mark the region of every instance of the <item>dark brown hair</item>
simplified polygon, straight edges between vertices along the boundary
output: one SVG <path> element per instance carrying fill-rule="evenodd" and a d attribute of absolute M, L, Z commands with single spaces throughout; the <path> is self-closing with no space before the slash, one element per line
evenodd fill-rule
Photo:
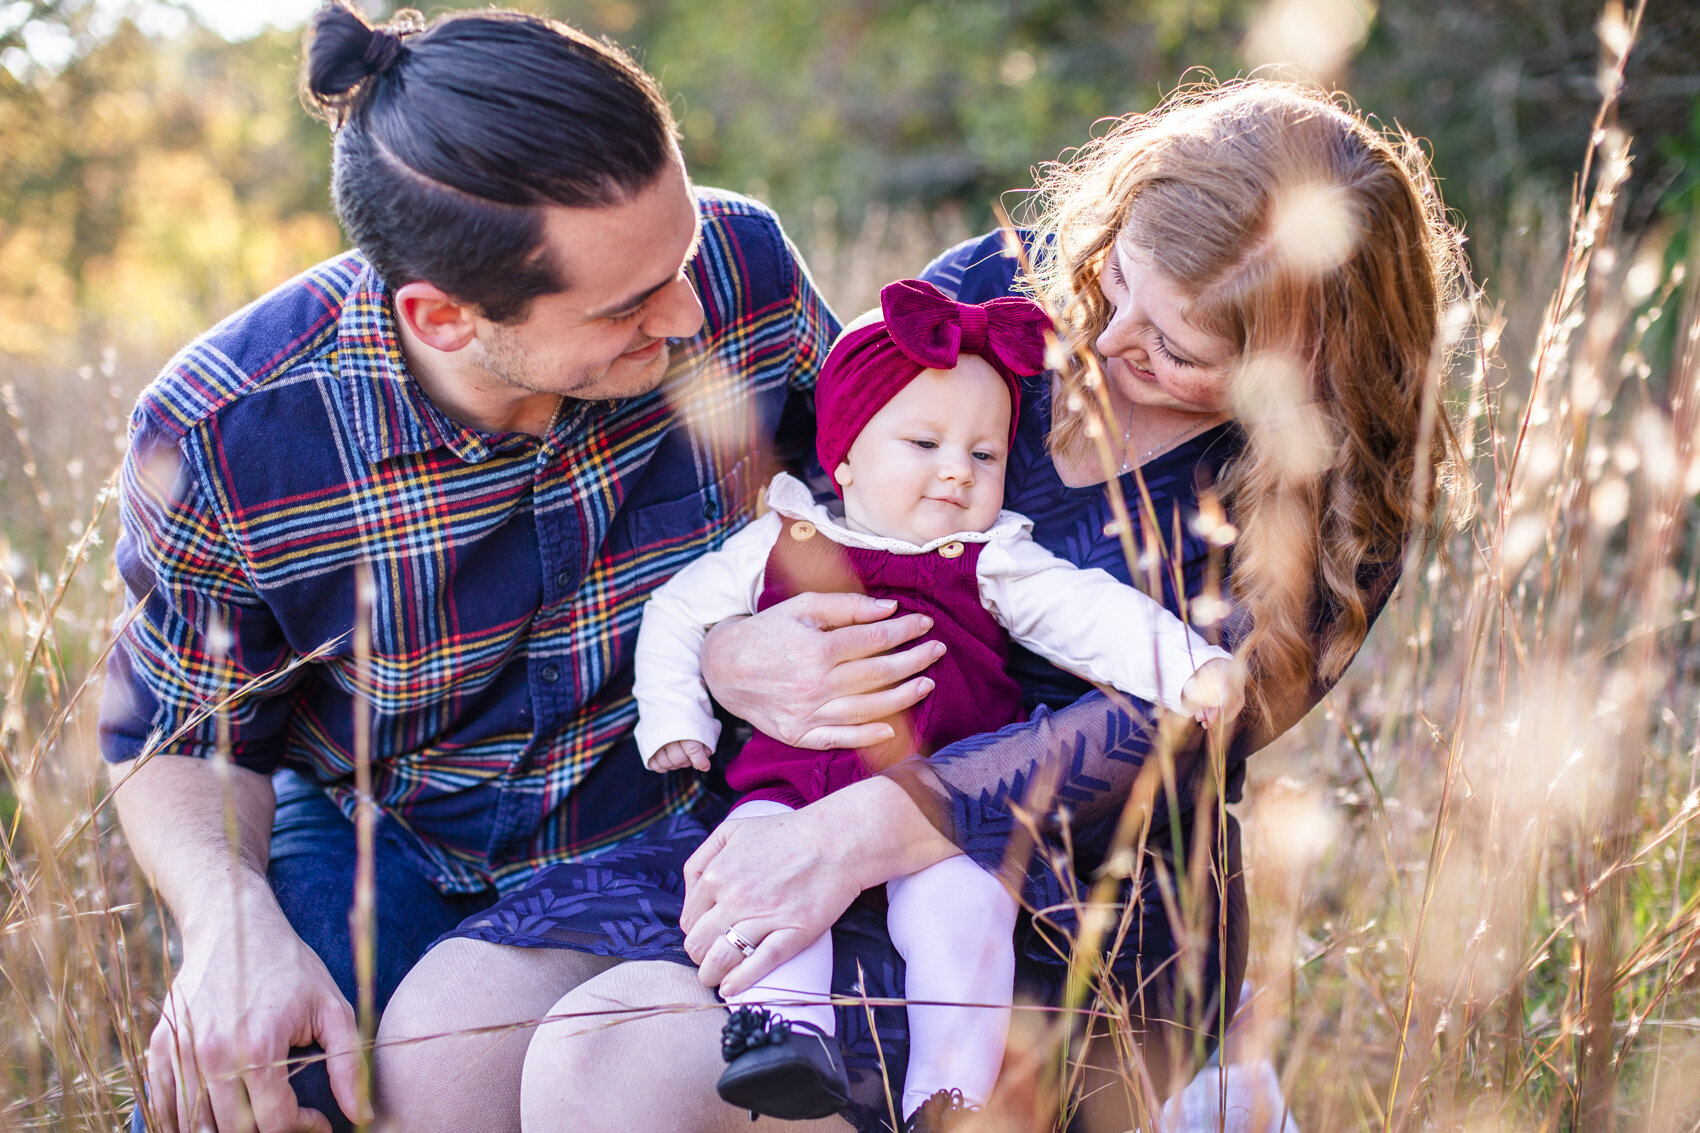
<path fill-rule="evenodd" d="M 348 235 L 391 289 L 412 281 L 427 281 L 500 323 L 523 319 L 533 297 L 562 290 L 567 284 L 542 248 L 544 206 L 601 207 L 621 202 L 650 185 L 677 155 L 675 122 L 656 82 L 623 52 L 561 23 L 520 13 L 485 11 L 446 15 L 426 25 L 417 12 L 405 9 L 377 29 L 340 2 L 316 12 L 309 27 L 301 87 L 303 102 L 334 127 L 333 200 Z"/>

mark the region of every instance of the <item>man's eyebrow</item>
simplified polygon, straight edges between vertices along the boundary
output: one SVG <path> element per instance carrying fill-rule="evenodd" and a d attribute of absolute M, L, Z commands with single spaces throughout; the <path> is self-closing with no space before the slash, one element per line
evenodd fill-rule
<path fill-rule="evenodd" d="M 678 270 L 672 276 L 618 303 L 590 312 L 588 318 L 604 318 L 628 312 L 640 306 L 655 294 L 673 282 L 678 276 Z M 702 239 L 702 225 L 699 213 L 691 242 L 680 265 L 679 272 L 697 255 Z"/>
<path fill-rule="evenodd" d="M 655 294 L 672 282 L 674 276 L 669 278 L 623 301 L 589 313 L 590 318 L 604 318 L 630 311 L 640 306 Z"/>

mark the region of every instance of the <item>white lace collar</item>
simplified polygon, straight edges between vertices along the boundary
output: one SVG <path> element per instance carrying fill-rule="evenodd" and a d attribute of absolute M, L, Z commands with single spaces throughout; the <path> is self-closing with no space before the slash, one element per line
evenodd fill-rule
<path fill-rule="evenodd" d="M 766 497 L 769 507 L 787 518 L 810 521 L 822 535 L 842 545 L 907 554 L 928 553 L 949 542 L 987 543 L 1010 537 L 1030 528 L 1032 522 L 1023 515 L 1005 510 L 1001 511 L 992 526 L 984 532 L 959 532 L 940 537 L 921 545 L 898 539 L 875 536 L 850 529 L 823 504 L 816 503 L 808 487 L 795 477 L 783 472 L 775 476 L 769 486 Z"/>

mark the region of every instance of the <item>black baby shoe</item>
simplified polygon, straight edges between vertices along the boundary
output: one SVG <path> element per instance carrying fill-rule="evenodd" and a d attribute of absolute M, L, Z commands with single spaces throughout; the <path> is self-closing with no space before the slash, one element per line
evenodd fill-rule
<path fill-rule="evenodd" d="M 904 1126 L 904 1133 L 942 1133 L 964 1127 L 967 1115 L 978 1112 L 978 1107 L 967 1105 L 960 1090 L 938 1090 L 926 1100 L 910 1117 Z"/>
<path fill-rule="evenodd" d="M 728 1065 L 717 1083 L 718 1095 L 729 1104 L 760 1114 L 788 1120 L 817 1119 L 840 1112 L 848 1100 L 848 1082 L 837 1039 L 812 1024 L 788 1021 L 761 1007 L 739 1007 L 733 1010 L 722 1031 L 722 1055 Z"/>

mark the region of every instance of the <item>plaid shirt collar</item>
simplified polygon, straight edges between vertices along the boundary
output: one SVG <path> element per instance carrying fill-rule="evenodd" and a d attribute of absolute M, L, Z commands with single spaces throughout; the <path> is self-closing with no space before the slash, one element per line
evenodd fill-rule
<path fill-rule="evenodd" d="M 477 463 L 524 440 L 516 434 L 486 434 L 453 421 L 427 397 L 407 365 L 388 289 L 369 264 L 363 266 L 345 301 L 339 320 L 334 360 L 343 410 L 349 417 L 365 453 L 374 462 L 445 448 L 470 465 Z"/>

